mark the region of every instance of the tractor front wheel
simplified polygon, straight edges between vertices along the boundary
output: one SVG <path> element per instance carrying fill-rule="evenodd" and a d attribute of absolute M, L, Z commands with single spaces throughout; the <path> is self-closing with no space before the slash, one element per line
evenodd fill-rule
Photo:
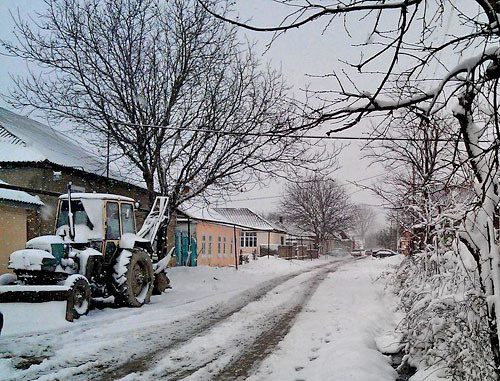
<path fill-rule="evenodd" d="M 66 279 L 64 284 L 69 287 L 69 294 L 67 303 L 66 318 L 70 322 L 88 313 L 90 305 L 91 293 L 90 285 L 87 279 L 82 275 L 72 275 Z"/>
<path fill-rule="evenodd" d="M 116 264 L 114 267 L 113 281 L 114 279 L 114 287 L 117 291 L 118 303 L 133 307 L 139 307 L 149 302 L 153 290 L 154 276 L 152 262 L 148 254 L 144 250 L 136 249 L 132 251 L 124 250 L 119 256 Z"/>

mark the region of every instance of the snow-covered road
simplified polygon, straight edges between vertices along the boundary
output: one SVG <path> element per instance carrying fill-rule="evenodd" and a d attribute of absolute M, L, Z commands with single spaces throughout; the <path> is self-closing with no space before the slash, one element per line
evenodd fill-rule
<path fill-rule="evenodd" d="M 375 338 L 394 325 L 393 298 L 383 290 L 383 284 L 373 284 L 373 280 L 388 264 L 369 258 L 357 261 L 351 258 L 332 261 L 325 260 L 297 262 L 261 258 L 237 272 L 233 269 L 195 268 L 177 268 L 170 271 L 175 288 L 164 295 L 153 298 L 152 303 L 140 309 L 113 309 L 97 310 L 71 324 L 46 314 L 50 307 L 57 313 L 57 306 L 47 306 L 38 316 L 32 315 L 39 325 L 27 327 L 8 319 L 19 313 L 18 306 L 2 306 L 6 319 L 5 336 L 0 337 L 0 380 L 110 379 L 143 380 L 151 379 L 230 380 L 236 379 L 269 380 L 321 380 L 394 380 L 396 376 L 386 358 L 375 348 Z M 366 367 L 363 363 L 373 364 L 372 369 L 380 378 L 363 378 Z M 43 319 L 53 319 L 49 330 L 43 330 Z"/>

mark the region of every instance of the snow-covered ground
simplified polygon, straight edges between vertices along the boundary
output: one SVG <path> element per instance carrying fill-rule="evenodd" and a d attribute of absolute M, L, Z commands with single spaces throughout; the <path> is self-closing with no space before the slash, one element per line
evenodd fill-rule
<path fill-rule="evenodd" d="M 250 380 L 339 380 L 371 381 L 394 380 L 398 376 L 390 364 L 390 359 L 383 355 L 380 351 L 392 353 L 399 342 L 393 335 L 394 329 L 399 321 L 394 313 L 397 299 L 389 293 L 382 281 L 375 281 L 388 266 L 400 259 L 396 258 L 381 260 L 367 259 L 346 265 L 329 275 L 320 286 L 296 321 L 289 333 L 279 345 L 279 349 L 266 358 L 255 375 Z"/>
<path fill-rule="evenodd" d="M 395 298 L 384 286 L 384 281 L 373 282 L 396 259 L 376 260 L 369 258 L 358 260 L 346 258 L 340 260 L 288 261 L 265 257 L 239 268 L 172 268 L 169 272 L 174 288 L 163 295 L 152 298 L 152 302 L 139 310 L 130 308 L 95 310 L 71 324 L 64 320 L 64 304 L 57 302 L 27 305 L 0 305 L 6 320 L 0 341 L 0 379 L 16 380 L 95 379 L 114 379 L 122 377 L 129 379 L 234 379 L 240 363 L 251 367 L 240 374 L 251 380 L 394 380 L 396 376 L 387 359 L 377 349 L 376 342 L 391 344 L 391 340 L 378 338 L 394 327 L 396 317 L 394 313 Z M 276 330 L 279 323 L 286 328 Z"/>

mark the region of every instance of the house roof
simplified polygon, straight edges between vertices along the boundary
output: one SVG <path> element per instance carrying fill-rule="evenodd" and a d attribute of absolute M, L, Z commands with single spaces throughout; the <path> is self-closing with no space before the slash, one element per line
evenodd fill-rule
<path fill-rule="evenodd" d="M 105 173 L 105 165 L 101 159 L 95 154 L 84 148 L 81 143 L 76 143 L 61 133 L 46 125 L 31 119 L 25 116 L 20 115 L 0 107 L 0 162 L 8 163 L 17 162 L 42 162 L 47 161 L 61 166 L 77 168 L 93 174 L 102 175 Z"/>
<path fill-rule="evenodd" d="M 204 208 L 199 208 L 192 206 L 194 207 L 179 207 L 178 210 L 187 217 L 191 219 L 197 220 L 217 223 L 227 225 L 237 225 L 228 219 L 218 213 L 214 209 Z"/>
<path fill-rule="evenodd" d="M 33 196 L 23 191 L 0 188 L 0 201 L 7 201 L 17 203 L 34 205 L 39 206 L 43 206 L 44 204 L 37 196 Z M 8 184 L 0 179 L 0 184 Z"/>
<path fill-rule="evenodd" d="M 215 208 L 214 210 L 218 213 L 231 221 L 240 225 L 245 226 L 253 230 L 286 232 L 286 231 L 275 225 L 271 223 L 256 213 L 247 208 Z"/>
<path fill-rule="evenodd" d="M 249 230 L 272 231 L 283 231 L 252 211 L 246 208 L 201 208 L 192 207 L 190 208 L 182 207 L 178 209 L 188 217 L 193 219 L 240 227 Z"/>

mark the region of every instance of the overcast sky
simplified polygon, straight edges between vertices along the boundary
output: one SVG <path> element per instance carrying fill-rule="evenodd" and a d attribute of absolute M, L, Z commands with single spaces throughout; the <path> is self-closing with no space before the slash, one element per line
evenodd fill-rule
<path fill-rule="evenodd" d="M 339 65 L 339 59 L 351 59 L 359 55 L 359 51 L 353 50 L 348 43 L 344 29 L 329 28 L 323 33 L 323 25 L 318 22 L 297 30 L 290 31 L 276 40 L 264 54 L 265 47 L 271 40 L 272 34 L 241 31 L 242 36 L 256 43 L 257 52 L 264 62 L 269 62 L 274 66 L 281 69 L 287 82 L 292 86 L 294 95 L 300 98 L 302 94 L 300 90 L 310 84 L 315 87 L 329 88 L 328 80 L 314 81 L 307 74 L 326 74 Z M 339 158 L 339 170 L 333 175 L 345 185 L 354 202 L 379 205 L 381 201 L 368 191 L 360 189 L 349 183 L 361 180 L 364 185 L 384 180 L 383 171 L 380 167 L 368 167 L 369 161 L 362 158 L 361 146 L 360 142 L 351 142 L 342 152 Z M 245 206 L 259 212 L 266 212 L 275 208 L 282 190 L 283 182 L 268 185 L 263 189 L 254 189 L 235 196 L 228 206 Z M 0 27 L 0 39 L 13 40 L 13 23 L 8 12 L 33 13 L 44 9 L 42 1 L 24 0 L 1 0 L 0 5 L 0 13 L 2 20 Z M 261 25 L 272 25 L 279 19 L 281 8 L 269 6 L 271 2 L 264 0 L 238 2 L 238 11 L 242 19 L 253 18 L 254 23 Z M 9 75 L 25 75 L 27 66 L 18 60 L 10 57 L 0 56 L 0 66 L 2 70 L 0 78 L 0 94 L 6 94 L 12 85 Z M 368 126 L 361 124 L 344 135 L 361 136 L 368 131 Z M 358 29 L 352 30 L 354 38 L 361 40 L 367 36 L 367 31 Z M 333 126 L 325 125 L 318 133 L 327 131 Z M 9 108 L 4 101 L 0 99 L 0 106 Z"/>

